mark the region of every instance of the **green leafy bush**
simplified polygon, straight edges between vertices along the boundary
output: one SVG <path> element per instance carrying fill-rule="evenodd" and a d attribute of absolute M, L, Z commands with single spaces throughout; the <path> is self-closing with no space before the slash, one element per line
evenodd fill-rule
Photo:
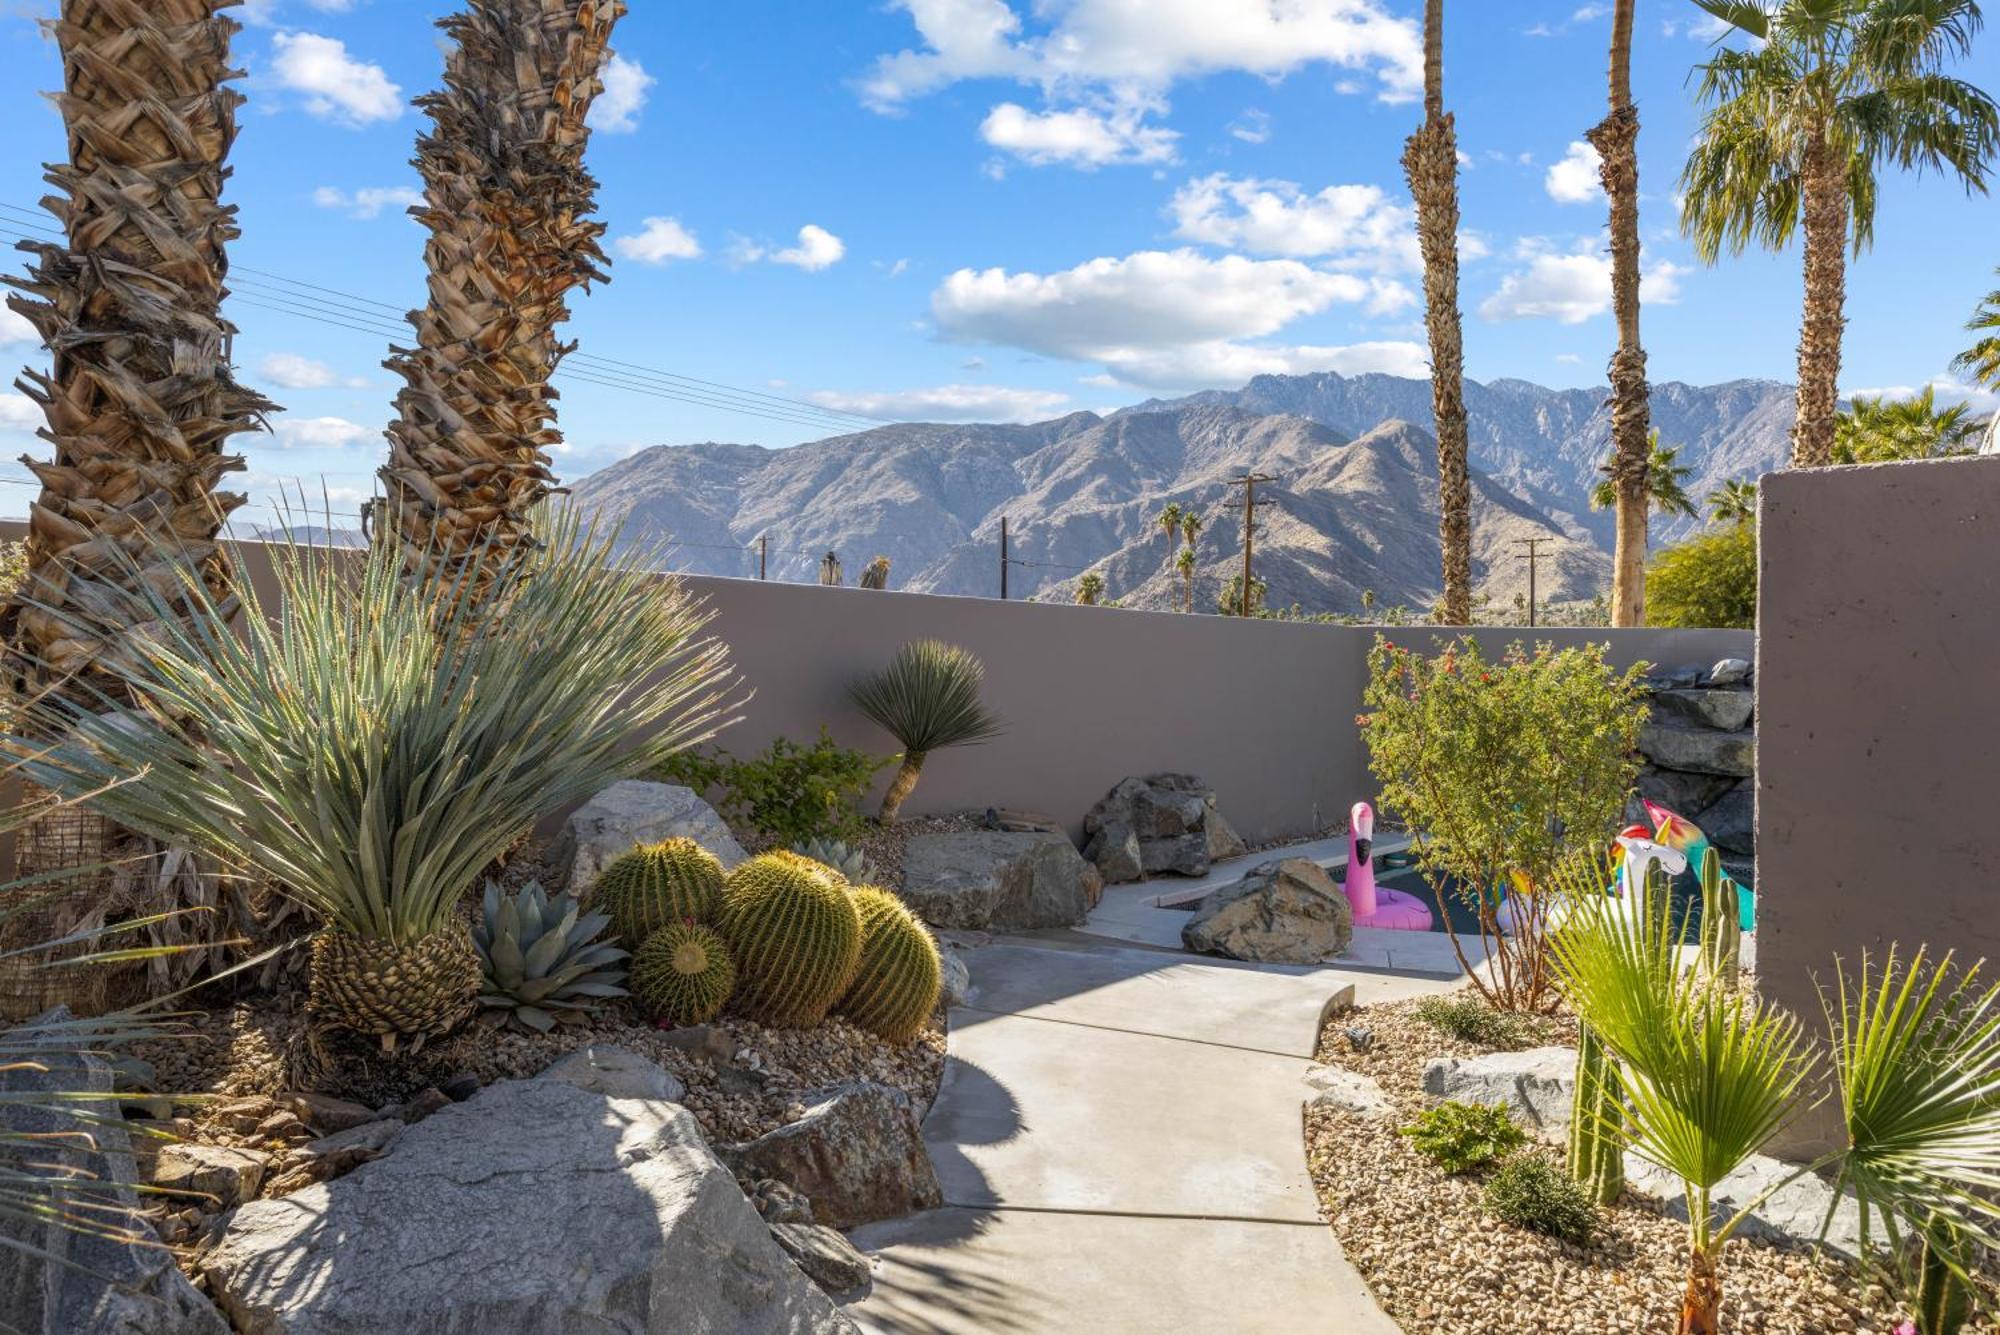
<path fill-rule="evenodd" d="M 699 793 L 719 793 L 718 809 L 733 825 L 757 831 L 787 845 L 852 838 L 863 829 L 858 805 L 877 772 L 890 761 L 837 745 L 823 726 L 818 739 L 810 747 L 779 737 L 766 750 L 749 759 L 738 759 L 719 749 L 708 754 L 681 751 L 656 768 L 655 777 L 692 788 Z"/>
<path fill-rule="evenodd" d="M 1634 748 L 1645 711 L 1637 666 L 1621 674 L 1607 664 L 1600 644 L 1557 651 L 1545 642 L 1530 652 L 1517 642 L 1490 661 L 1471 635 L 1441 645 L 1435 657 L 1416 653 L 1378 636 L 1371 652 L 1364 713 L 1358 718 L 1384 807 L 1416 832 L 1412 850 L 1434 886 L 1446 877 L 1461 888 L 1478 915 L 1482 943 L 1494 965 L 1489 976 L 1474 974 L 1473 985 L 1492 1005 L 1505 1010 L 1540 1010 L 1551 997 L 1544 939 L 1549 879 L 1572 849 L 1605 841 L 1615 831 L 1638 766 Z M 1513 920 L 1510 932 L 1499 931 L 1503 884 Z"/>
<path fill-rule="evenodd" d="M 1519 1050 L 1533 1045 L 1540 1036 L 1531 1020 L 1521 1014 L 1496 1010 L 1482 998 L 1471 994 L 1425 996 L 1415 1009 L 1419 1019 L 1451 1037 L 1497 1050 Z"/>
<path fill-rule="evenodd" d="M 1488 1213 L 1509 1224 L 1577 1244 L 1587 1244 L 1595 1228 L 1596 1214 L 1585 1191 L 1564 1172 L 1538 1156 L 1522 1156 L 1501 1165 L 1484 1189 L 1483 1204 Z"/>
<path fill-rule="evenodd" d="M 1460 1175 L 1499 1160 L 1526 1142 L 1526 1134 L 1514 1121 L 1505 1108 L 1449 1100 L 1423 1113 L 1415 1122 L 1402 1128 L 1402 1134 L 1410 1139 L 1414 1148 L 1449 1174 Z"/>
<path fill-rule="evenodd" d="M 1755 626 L 1758 579 L 1756 524 L 1747 522 L 1711 529 L 1655 555 L 1646 573 L 1646 613 L 1649 624 L 1660 627 L 1727 628 L 1751 629 Z"/>

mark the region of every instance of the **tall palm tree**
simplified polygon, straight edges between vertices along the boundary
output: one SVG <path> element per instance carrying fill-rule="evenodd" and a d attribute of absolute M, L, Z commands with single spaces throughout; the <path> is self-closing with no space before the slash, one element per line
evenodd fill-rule
<path fill-rule="evenodd" d="M 1920 393 L 1897 401 L 1884 397 L 1854 398 L 1850 410 L 1838 415 L 1833 463 L 1851 464 L 1942 457 L 1973 452 L 1985 424 L 1971 419 L 1968 405 L 1962 402 L 1939 409 L 1935 400 L 1935 386 L 1926 386 Z"/>
<path fill-rule="evenodd" d="M 1694 0 L 1702 9 L 1759 42 L 1754 50 L 1723 49 L 1700 67 L 1704 119 L 1682 176 L 1683 228 L 1705 262 L 1758 244 L 1775 251 L 1803 232 L 1804 296 L 1792 465 L 1823 466 L 1833 460 L 1848 246 L 1858 255 L 1872 240 L 1879 166 L 1953 173 L 1972 191 L 1986 192 L 1987 163 L 2000 141 L 2000 108 L 1980 89 L 1942 73 L 1947 60 L 1964 57 L 1983 20 L 1976 0 Z"/>
<path fill-rule="evenodd" d="M 1402 166 L 1416 207 L 1418 233 L 1424 266 L 1424 285 L 1440 481 L 1440 534 L 1443 586 L 1439 617 L 1447 624 L 1469 624 L 1471 617 L 1471 535 L 1467 421 L 1464 407 L 1462 323 L 1458 303 L 1458 247 L 1457 154 L 1454 117 L 1443 109 L 1442 82 L 1443 0 L 1426 0 L 1424 32 L 1425 70 L 1425 121 L 1406 143 Z"/>
<path fill-rule="evenodd" d="M 1197 570 L 1197 557 L 1192 544 L 1181 548 L 1176 560 L 1176 569 L 1182 577 L 1184 586 L 1182 611 L 1191 613 L 1194 599 L 1194 583 Z"/>
<path fill-rule="evenodd" d="M 1973 345 L 1954 359 L 1951 365 L 1952 370 L 1971 376 L 1976 384 L 2000 391 L 2000 288 L 1988 293 L 1966 325 L 1967 331 L 1982 335 Z"/>
<path fill-rule="evenodd" d="M 1073 599 L 1077 605 L 1094 606 L 1100 604 L 1106 585 L 1105 579 L 1102 574 L 1095 572 L 1086 572 L 1078 578 Z"/>
<path fill-rule="evenodd" d="M 1610 51 L 1608 116 L 1585 136 L 1599 152 L 1601 181 L 1609 203 L 1613 301 L 1620 342 L 1609 363 L 1612 452 L 1610 472 L 1615 494 L 1615 528 L 1611 623 L 1615 627 L 1644 625 L 1644 568 L 1648 549 L 1649 407 L 1645 354 L 1640 339 L 1640 242 L 1638 216 L 1638 112 L 1631 95 L 1630 65 L 1636 0 L 1615 0 Z"/>
<path fill-rule="evenodd" d="M 482 562 L 487 570 L 521 567 L 509 558 L 532 539 L 531 514 L 556 483 L 547 449 L 559 439 L 549 378 L 569 349 L 557 337 L 571 289 L 604 280 L 603 223 L 590 220 L 596 184 L 584 167 L 588 117 L 624 0 L 468 0 L 466 9 L 439 24 L 451 40 L 442 89 L 418 101 L 433 123 L 417 144 L 426 202 L 412 213 L 431 234 L 424 247 L 430 300 L 412 315 L 417 346 L 394 349 L 387 365 L 405 380 L 389 428 L 390 456 L 380 473 L 385 494 L 369 508 L 370 527 L 378 540 L 401 543 L 407 564 Z"/>
<path fill-rule="evenodd" d="M 1194 546 L 1206 525 L 1206 519 L 1199 513 L 1191 509 L 1182 514 L 1180 526 L 1180 533 L 1185 543 L 1190 547 Z"/>
<path fill-rule="evenodd" d="M 1755 520 L 1757 506 L 1757 483 L 1740 479 L 1727 479 L 1708 495 L 1707 502 L 1711 523 L 1745 524 Z"/>
<path fill-rule="evenodd" d="M 1663 446 L 1656 428 L 1649 433 L 1647 440 L 1646 491 L 1651 507 L 1666 516 L 1697 518 L 1700 512 L 1686 489 L 1686 483 L 1693 474 L 1693 468 L 1678 463 L 1679 446 Z M 1619 501 L 1616 473 L 1619 463 L 1616 452 L 1599 470 L 1607 475 L 1594 486 L 1590 502 L 1594 509 L 1610 508 Z"/>
<path fill-rule="evenodd" d="M 1171 552 L 1173 542 L 1179 536 L 1184 510 L 1178 502 L 1167 502 L 1155 517 L 1154 522 L 1168 538 Z"/>

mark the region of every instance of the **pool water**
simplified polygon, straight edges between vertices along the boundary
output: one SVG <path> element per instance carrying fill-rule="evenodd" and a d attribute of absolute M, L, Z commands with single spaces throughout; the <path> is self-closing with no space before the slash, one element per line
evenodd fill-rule
<path fill-rule="evenodd" d="M 1414 896 L 1432 911 L 1431 931 L 1442 932 L 1445 928 L 1438 916 L 1439 899 L 1421 871 L 1414 867 L 1377 870 L 1376 880 L 1378 887 L 1397 890 Z M 1684 941 L 1698 939 L 1702 917 L 1702 899 L 1699 880 L 1690 871 L 1674 878 L 1672 888 L 1674 917 L 1677 921 L 1685 915 Z M 1460 881 L 1444 876 L 1442 883 L 1444 904 L 1450 916 L 1453 929 L 1461 935 L 1477 936 L 1479 931 L 1478 914 Z"/>

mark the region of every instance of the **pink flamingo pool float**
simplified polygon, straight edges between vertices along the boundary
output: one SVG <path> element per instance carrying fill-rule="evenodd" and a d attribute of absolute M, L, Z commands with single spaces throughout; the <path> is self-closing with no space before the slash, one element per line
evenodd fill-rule
<path fill-rule="evenodd" d="M 1373 810 L 1369 803 L 1362 801 L 1352 806 L 1348 836 L 1349 852 L 1343 888 L 1352 908 L 1354 925 L 1395 930 L 1429 931 L 1432 920 L 1431 910 L 1412 894 L 1376 886 L 1372 864 Z"/>

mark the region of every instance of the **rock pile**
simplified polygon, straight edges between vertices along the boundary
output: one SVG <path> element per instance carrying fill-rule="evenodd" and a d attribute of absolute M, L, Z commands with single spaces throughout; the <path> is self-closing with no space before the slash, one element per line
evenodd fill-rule
<path fill-rule="evenodd" d="M 1754 854 L 1754 768 L 1755 754 L 1753 666 L 1744 659 L 1724 659 L 1706 671 L 1695 668 L 1656 671 L 1646 679 L 1653 714 L 1640 735 L 1640 751 L 1647 760 L 1635 784 L 1639 794 L 1698 824 L 1727 861 L 1749 862 Z M 1629 818 L 1644 821 L 1644 814 L 1635 799 Z"/>
<path fill-rule="evenodd" d="M 1163 872 L 1195 877 L 1207 874 L 1214 862 L 1240 856 L 1246 851 L 1245 843 L 1217 809 L 1215 793 L 1197 776 L 1172 772 L 1123 779 L 1085 817 L 1084 828 L 1088 841 L 1085 852 L 1108 884 L 1137 881 Z"/>
<path fill-rule="evenodd" d="M 1249 961 L 1311 965 L 1343 954 L 1351 944 L 1353 932 L 1352 909 L 1345 895 L 1318 864 L 1307 859 L 1295 858 L 1268 862 L 1254 868 L 1239 881 L 1209 894 L 1182 930 L 1183 944 L 1190 950 Z"/>

